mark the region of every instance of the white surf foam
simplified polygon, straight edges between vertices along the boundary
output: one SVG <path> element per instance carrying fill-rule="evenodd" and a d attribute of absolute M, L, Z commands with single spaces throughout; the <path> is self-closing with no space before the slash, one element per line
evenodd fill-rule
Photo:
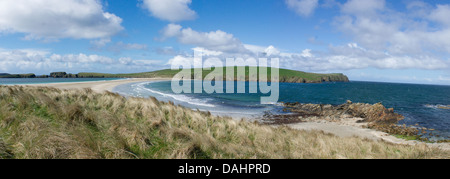
<path fill-rule="evenodd" d="M 198 99 L 189 97 L 185 95 L 177 94 L 169 94 L 154 90 L 153 90 L 146 87 L 144 86 L 153 82 L 145 82 L 143 83 L 139 83 L 132 85 L 133 90 L 139 94 L 140 95 L 142 95 L 142 92 L 145 91 L 155 94 L 156 94 L 160 95 L 164 97 L 173 99 L 177 101 L 187 103 L 193 105 L 206 107 L 210 107 L 212 108 L 217 106 L 207 103 L 211 100 L 209 99 Z"/>
<path fill-rule="evenodd" d="M 450 109 L 450 105 L 440 105 L 442 104 L 432 105 L 428 104 L 424 106 L 428 108 L 439 109 Z"/>

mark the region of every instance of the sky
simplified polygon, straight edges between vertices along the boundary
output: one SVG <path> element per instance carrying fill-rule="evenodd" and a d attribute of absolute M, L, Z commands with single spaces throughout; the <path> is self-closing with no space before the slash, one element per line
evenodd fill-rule
<path fill-rule="evenodd" d="M 205 58 L 216 57 L 220 59 L 233 58 L 280 58 L 280 68 L 320 73 L 344 73 L 352 80 L 450 85 L 450 1 L 443 0 L 236 0 L 42 0 L 0 0 L 0 73 L 25 73 L 46 74 L 57 71 L 63 71 L 71 73 L 90 72 L 118 73 L 145 72 L 170 68 L 173 60 L 189 60 L 193 58 L 194 50 L 203 52 Z"/>

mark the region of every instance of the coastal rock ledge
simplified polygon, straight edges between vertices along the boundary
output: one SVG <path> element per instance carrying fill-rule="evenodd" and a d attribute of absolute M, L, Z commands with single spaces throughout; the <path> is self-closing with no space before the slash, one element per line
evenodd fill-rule
<path fill-rule="evenodd" d="M 352 118 L 356 120 L 356 123 L 363 123 L 367 125 L 365 127 L 396 135 L 417 136 L 419 132 L 418 128 L 398 125 L 398 122 L 404 119 L 404 116 L 394 112 L 393 108 L 387 108 L 380 103 L 375 104 L 357 103 L 352 103 L 351 101 L 347 101 L 347 103 L 342 105 L 318 104 L 287 103 L 284 103 L 284 112 L 290 112 L 290 114 L 283 115 L 275 115 L 267 114 L 263 117 L 266 124 L 275 124 L 273 125 L 299 123 L 307 121 L 321 121 L 338 122 L 344 119 Z"/>

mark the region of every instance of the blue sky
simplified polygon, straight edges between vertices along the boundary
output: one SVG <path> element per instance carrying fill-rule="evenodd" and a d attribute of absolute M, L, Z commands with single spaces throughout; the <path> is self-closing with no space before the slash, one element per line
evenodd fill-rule
<path fill-rule="evenodd" d="M 280 67 L 311 72 L 328 73 L 340 72 L 349 76 L 351 80 L 439 84 L 450 84 L 450 6 L 448 1 L 371 0 L 178 0 L 26 0 L 1 0 L 0 5 L 0 72 L 11 73 L 26 73 L 47 74 L 54 71 L 81 72 L 98 72 L 119 73 L 142 72 L 168 68 L 173 60 L 187 60 L 192 59 L 194 49 L 202 51 L 209 57 L 216 57 L 223 59 L 231 57 L 240 58 L 261 57 L 280 58 Z"/>

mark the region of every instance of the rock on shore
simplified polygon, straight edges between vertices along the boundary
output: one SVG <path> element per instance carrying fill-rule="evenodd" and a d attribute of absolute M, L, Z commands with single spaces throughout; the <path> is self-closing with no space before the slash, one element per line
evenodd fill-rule
<path fill-rule="evenodd" d="M 358 123 L 366 123 L 368 128 L 374 129 L 392 134 L 415 136 L 420 132 L 415 128 L 397 125 L 399 121 L 403 120 L 404 116 L 394 112 L 394 108 L 387 108 L 380 103 L 375 104 L 355 103 L 348 101 L 346 104 L 338 105 L 311 104 L 291 103 L 284 103 L 286 113 L 287 111 L 292 113 L 288 115 L 266 115 L 265 117 L 274 124 L 283 124 L 296 123 L 308 120 L 308 121 L 315 120 L 324 120 L 332 122 L 337 122 L 342 119 L 351 118 L 359 119 Z"/>

